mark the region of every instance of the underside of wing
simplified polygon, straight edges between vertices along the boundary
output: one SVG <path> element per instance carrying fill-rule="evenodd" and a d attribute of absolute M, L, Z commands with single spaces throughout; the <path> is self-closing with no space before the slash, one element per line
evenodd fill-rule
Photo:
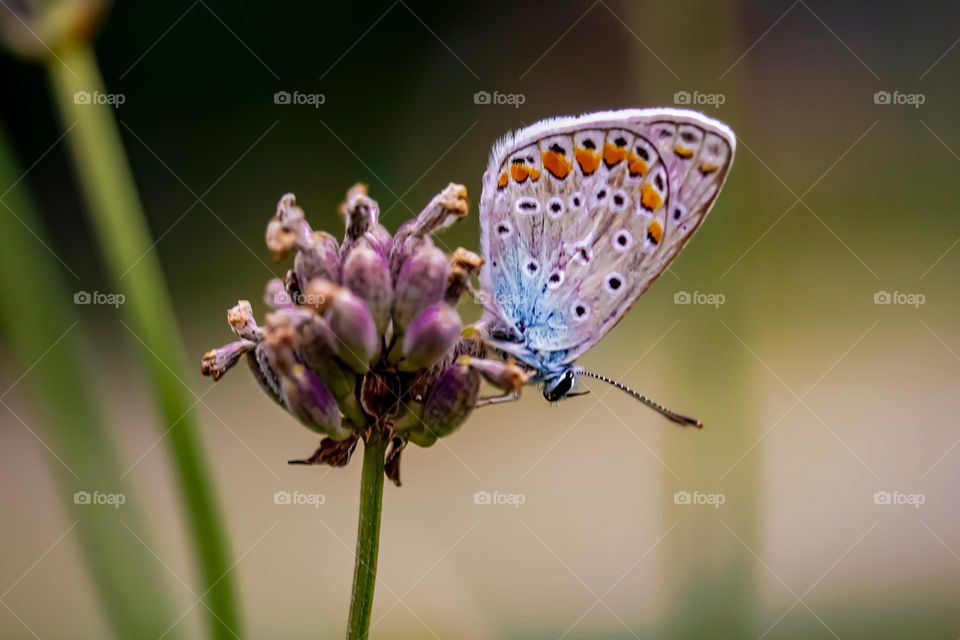
<path fill-rule="evenodd" d="M 608 112 L 545 121 L 506 137 L 494 146 L 484 178 L 480 209 L 482 248 L 487 259 L 480 277 L 485 291 L 493 295 L 488 307 L 492 339 L 540 370 L 556 369 L 572 361 L 615 325 L 638 298 L 667 267 L 706 216 L 731 166 L 736 140 L 729 128 L 696 112 L 673 109 L 644 109 Z"/>

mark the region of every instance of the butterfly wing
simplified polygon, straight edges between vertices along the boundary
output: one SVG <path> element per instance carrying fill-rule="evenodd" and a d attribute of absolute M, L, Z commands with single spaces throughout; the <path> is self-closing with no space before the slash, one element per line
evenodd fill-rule
<path fill-rule="evenodd" d="M 673 109 L 634 109 L 547 120 L 505 137 L 494 146 L 484 178 L 480 207 L 482 249 L 486 258 L 480 281 L 489 298 L 486 322 L 492 343 L 542 371 L 556 370 L 570 363 L 609 331 L 669 264 L 705 218 L 732 164 L 736 138 L 727 126 L 693 111 Z"/>

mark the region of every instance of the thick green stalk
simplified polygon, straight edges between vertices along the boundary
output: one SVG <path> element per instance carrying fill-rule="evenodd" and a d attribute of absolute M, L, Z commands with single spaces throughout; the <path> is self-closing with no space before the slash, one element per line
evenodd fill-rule
<path fill-rule="evenodd" d="M 0 193 L 5 193 L 0 208 L 0 319 L 10 353 L 20 370 L 29 372 L 18 386 L 29 392 L 40 419 L 35 422 L 16 410 L 28 428 L 50 448 L 49 467 L 55 479 L 57 493 L 73 526 L 62 544 L 78 544 L 111 630 L 115 638 L 159 638 L 168 628 L 175 615 L 163 580 L 165 573 L 145 545 L 153 546 L 142 520 L 141 501 L 121 479 L 124 469 L 111 431 L 106 424 L 89 381 L 89 354 L 85 351 L 72 296 L 52 256 L 43 248 L 43 225 L 24 181 L 14 186 L 22 172 L 0 126 Z M 78 491 L 123 495 L 126 502 L 119 508 L 78 504 L 73 495 Z M 19 427 L 13 415 L 4 415 L 13 430 Z M 0 416 L 9 410 L 0 404 Z M 0 397 L 6 405 L 12 400 Z"/>
<path fill-rule="evenodd" d="M 366 640 L 368 636 L 376 582 L 384 477 L 384 460 L 387 442 L 375 432 L 365 444 L 362 471 L 357 540 L 351 604 L 348 622 L 347 640 Z"/>
<path fill-rule="evenodd" d="M 224 639 L 242 636 L 224 527 L 197 434 L 198 424 L 191 412 L 193 401 L 182 380 L 187 369 L 173 310 L 156 252 L 151 250 L 152 243 L 144 212 L 127 162 L 111 106 L 74 101 L 75 92 L 106 93 L 93 52 L 87 44 L 77 43 L 60 47 L 59 58 L 48 61 L 47 69 L 64 128 L 71 128 L 68 138 L 75 169 L 110 272 L 127 300 L 123 308 L 134 342 L 139 344 L 166 425 L 173 425 L 164 440 L 169 447 L 191 533 L 201 583 L 200 593 L 208 592 L 210 636 Z"/>

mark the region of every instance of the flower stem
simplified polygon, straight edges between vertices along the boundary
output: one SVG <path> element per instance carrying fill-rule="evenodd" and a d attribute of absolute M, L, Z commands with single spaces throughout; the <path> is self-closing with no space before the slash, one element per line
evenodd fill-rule
<path fill-rule="evenodd" d="M 365 441 L 361 485 L 356 553 L 350 612 L 348 622 L 347 640 L 366 640 L 368 636 L 375 588 L 378 556 L 384 480 L 384 463 L 387 441 L 374 430 L 370 437 Z"/>
<path fill-rule="evenodd" d="M 92 48 L 84 42 L 66 42 L 47 64 L 47 71 L 72 154 L 74 168 L 108 268 L 126 301 L 122 308 L 132 340 L 144 347 L 141 354 L 167 429 L 164 440 L 169 447 L 198 571 L 199 590 L 207 595 L 209 636 L 224 640 L 243 636 L 228 548 L 226 531 L 198 435 L 199 425 L 192 410 L 194 403 L 183 380 L 187 370 L 176 318 L 145 215 L 121 142 L 113 107 L 79 99 L 77 94 L 107 93 Z"/>

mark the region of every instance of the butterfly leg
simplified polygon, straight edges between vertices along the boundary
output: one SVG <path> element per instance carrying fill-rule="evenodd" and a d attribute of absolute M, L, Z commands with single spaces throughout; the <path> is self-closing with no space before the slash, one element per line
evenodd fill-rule
<path fill-rule="evenodd" d="M 479 408 L 498 404 L 502 404 L 516 401 L 520 399 L 520 391 L 512 391 L 500 395 L 483 397 L 479 398 L 474 408 Z"/>

